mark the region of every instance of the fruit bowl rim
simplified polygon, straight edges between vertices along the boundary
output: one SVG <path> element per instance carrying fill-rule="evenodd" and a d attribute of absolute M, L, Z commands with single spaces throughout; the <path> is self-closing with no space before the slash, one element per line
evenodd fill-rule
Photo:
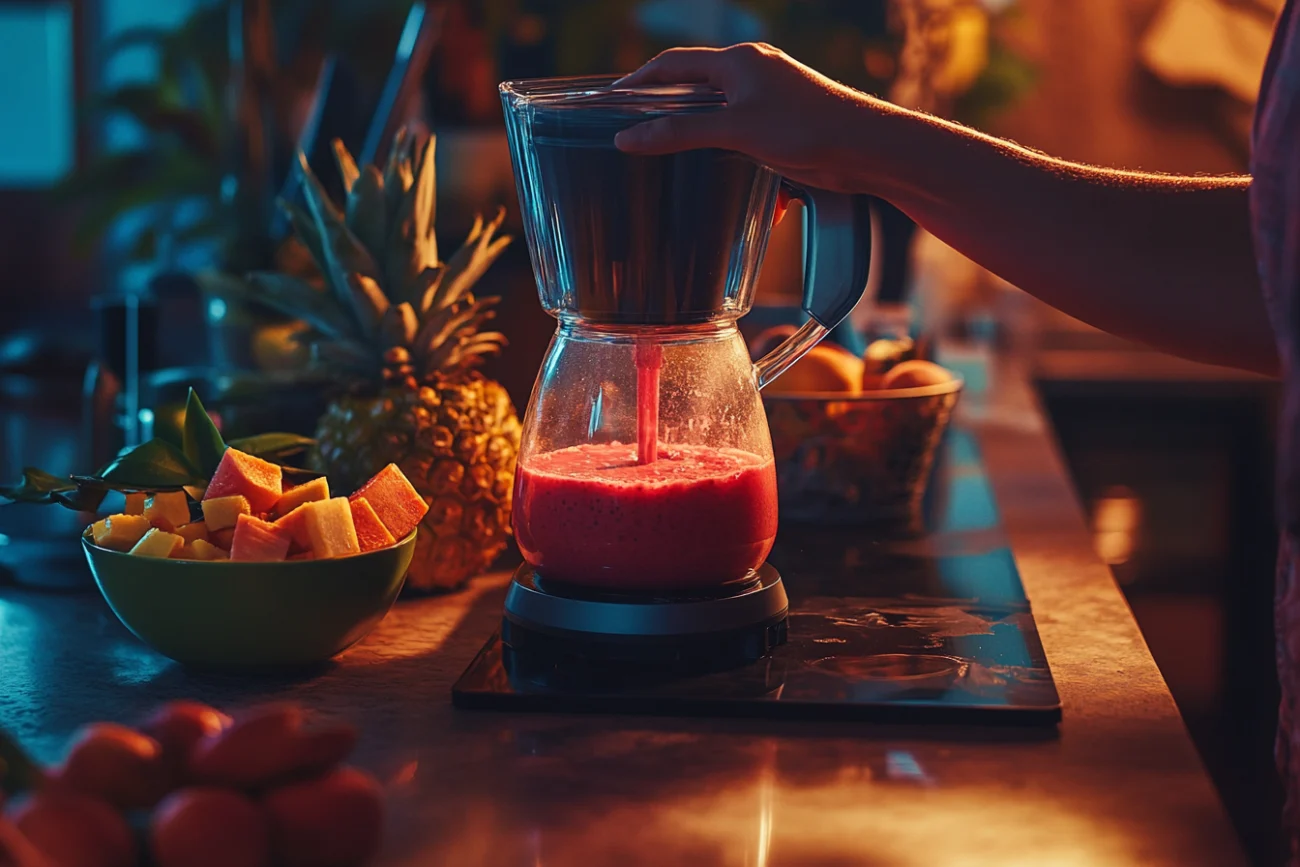
<path fill-rule="evenodd" d="M 239 561 L 221 560 L 197 560 L 174 558 L 140 558 L 127 552 L 103 547 L 94 543 L 90 537 L 92 527 L 86 526 L 81 535 L 81 540 L 85 549 L 110 556 L 135 559 L 145 559 L 187 567 L 220 567 L 227 568 L 231 566 L 292 567 L 336 561 L 352 561 L 369 556 L 397 550 L 413 542 L 419 531 L 418 526 L 402 539 L 389 546 L 345 556 L 320 559 Z"/>
<path fill-rule="evenodd" d="M 895 389 L 881 389 L 865 390 L 853 393 L 843 392 L 821 391 L 761 393 L 763 402 L 792 402 L 811 401 L 844 403 L 889 401 L 908 399 L 918 399 L 960 393 L 966 384 L 963 376 L 955 371 L 949 371 L 951 377 L 949 381 L 929 385 Z"/>

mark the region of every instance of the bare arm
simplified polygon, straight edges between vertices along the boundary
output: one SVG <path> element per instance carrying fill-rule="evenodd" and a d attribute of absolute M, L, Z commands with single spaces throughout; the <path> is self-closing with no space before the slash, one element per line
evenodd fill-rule
<path fill-rule="evenodd" d="M 1103 329 L 1188 358 L 1275 374 L 1279 366 L 1255 267 L 1248 216 L 1248 178 L 1177 177 L 1117 171 L 1064 162 L 948 122 L 893 106 L 838 85 L 764 45 L 721 50 L 685 49 L 665 53 L 627 81 L 707 82 L 727 92 L 728 108 L 714 113 L 673 117 L 643 125 L 619 136 L 620 148 L 654 153 L 708 145 L 745 151 L 788 176 L 820 187 L 878 195 L 891 201 L 930 232 L 991 271 L 1063 311 Z"/>

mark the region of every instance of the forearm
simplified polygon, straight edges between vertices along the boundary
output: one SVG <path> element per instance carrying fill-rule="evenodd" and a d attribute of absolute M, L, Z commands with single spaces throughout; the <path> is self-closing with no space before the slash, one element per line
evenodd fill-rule
<path fill-rule="evenodd" d="M 849 163 L 861 167 L 851 184 L 889 199 L 930 232 L 986 268 L 1067 313 L 1103 329 L 1188 358 L 1273 374 L 1278 363 L 1255 267 L 1248 214 L 1248 178 L 1175 177 L 1116 171 L 1063 162 L 947 122 L 888 107 L 865 113 L 861 155 Z"/>

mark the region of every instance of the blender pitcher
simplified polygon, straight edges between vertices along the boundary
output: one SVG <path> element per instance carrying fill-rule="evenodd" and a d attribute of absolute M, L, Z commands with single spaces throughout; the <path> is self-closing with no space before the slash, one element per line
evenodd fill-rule
<path fill-rule="evenodd" d="M 865 291 L 871 244 L 869 199 L 792 186 L 773 171 L 737 153 L 706 148 L 661 156 L 627 155 L 613 146 L 617 131 L 654 117 L 723 108 L 725 95 L 704 86 L 611 89 L 613 77 L 508 81 L 500 86 L 526 237 L 543 307 L 559 321 L 527 408 L 516 476 L 513 519 L 516 538 L 527 564 L 550 582 L 617 592 L 705 591 L 749 579 L 771 551 L 777 528 L 776 478 L 770 437 L 759 391 L 815 345 L 851 311 Z M 781 186 L 805 205 L 804 324 L 791 337 L 753 364 L 736 323 L 750 309 Z"/>

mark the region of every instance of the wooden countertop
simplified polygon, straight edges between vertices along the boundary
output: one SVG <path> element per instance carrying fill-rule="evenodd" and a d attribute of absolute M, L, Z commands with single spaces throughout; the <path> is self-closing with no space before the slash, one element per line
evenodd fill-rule
<path fill-rule="evenodd" d="M 390 790 L 390 825 L 383 865 L 719 865 L 869 865 L 875 867 L 938 865 L 1151 865 L 1229 867 L 1246 860 L 1124 599 L 1096 555 L 1059 455 L 1024 375 L 1008 367 L 989 372 L 990 392 L 964 396 L 963 417 L 975 431 L 1064 705 L 1064 719 L 1056 732 L 622 717 L 518 715 L 452 709 L 449 688 L 497 623 L 506 576 L 484 576 L 456 595 L 400 603 L 372 636 L 323 671 L 296 678 L 241 678 L 190 673 L 135 642 L 93 591 L 65 595 L 0 586 L 0 722 L 43 759 L 55 759 L 70 731 L 92 718 L 134 719 L 159 701 L 192 696 L 227 707 L 287 698 L 364 727 L 356 762 L 379 774 Z"/>

